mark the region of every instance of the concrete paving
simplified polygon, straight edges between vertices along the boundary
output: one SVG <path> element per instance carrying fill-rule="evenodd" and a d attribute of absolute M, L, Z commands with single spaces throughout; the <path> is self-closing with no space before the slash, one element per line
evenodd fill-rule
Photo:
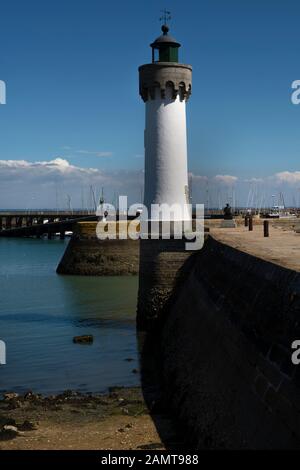
<path fill-rule="evenodd" d="M 249 231 L 247 227 L 241 226 L 234 228 L 221 228 L 214 226 L 210 228 L 210 234 L 217 240 L 230 246 L 260 258 L 296 271 L 300 271 L 300 235 L 290 228 L 283 228 L 276 225 L 270 225 L 269 231 L 270 237 L 264 238 L 262 225 L 253 225 L 253 232 Z"/>

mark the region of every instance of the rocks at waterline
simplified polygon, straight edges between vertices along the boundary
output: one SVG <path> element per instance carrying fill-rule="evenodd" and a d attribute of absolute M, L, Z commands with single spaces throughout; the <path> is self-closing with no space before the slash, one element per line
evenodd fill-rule
<path fill-rule="evenodd" d="M 83 335 L 79 336 L 76 336 L 73 338 L 73 342 L 76 344 L 92 344 L 93 342 L 93 335 Z"/>

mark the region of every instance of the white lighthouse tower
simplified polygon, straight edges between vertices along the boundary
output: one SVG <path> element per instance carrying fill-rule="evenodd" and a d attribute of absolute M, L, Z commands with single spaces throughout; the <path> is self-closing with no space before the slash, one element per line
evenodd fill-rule
<path fill-rule="evenodd" d="M 139 66 L 139 84 L 140 94 L 146 105 L 146 116 L 144 141 L 145 149 L 145 176 L 144 205 L 148 208 L 149 219 L 152 204 L 167 205 L 171 207 L 178 206 L 180 211 L 172 211 L 169 220 L 191 220 L 191 214 L 187 205 L 189 201 L 187 157 L 186 112 L 186 102 L 191 94 L 192 72 L 192 66 L 178 63 L 178 52 L 180 45 L 169 33 L 169 28 L 165 23 L 162 27 L 162 34 L 151 44 L 152 50 L 152 63 Z M 157 210 L 151 211 L 151 220 L 168 220 Z"/>

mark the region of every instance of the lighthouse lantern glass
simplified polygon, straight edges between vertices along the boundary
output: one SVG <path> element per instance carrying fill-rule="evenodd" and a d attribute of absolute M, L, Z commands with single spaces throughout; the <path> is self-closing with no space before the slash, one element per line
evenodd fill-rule
<path fill-rule="evenodd" d="M 178 47 L 171 46 L 167 45 L 169 46 L 161 47 L 159 50 L 159 61 L 162 62 L 178 62 Z"/>

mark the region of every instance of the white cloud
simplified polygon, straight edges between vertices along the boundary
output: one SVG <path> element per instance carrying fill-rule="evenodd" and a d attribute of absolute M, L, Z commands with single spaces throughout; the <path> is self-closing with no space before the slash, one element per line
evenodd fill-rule
<path fill-rule="evenodd" d="M 191 172 L 189 172 L 189 178 L 190 178 L 194 181 L 208 181 L 208 177 L 203 175 L 197 175 Z"/>
<path fill-rule="evenodd" d="M 66 177 L 66 174 L 73 175 L 80 173 L 90 174 L 99 173 L 99 170 L 91 168 L 82 168 L 72 165 L 65 159 L 58 157 L 54 159 L 49 161 L 43 161 L 31 162 L 24 160 L 0 160 L 0 179 L 3 175 L 3 171 L 5 171 L 5 175 L 6 177 L 9 170 L 13 170 L 12 173 L 14 175 L 18 174 L 15 170 L 19 170 L 20 176 L 25 174 L 31 178 L 34 179 L 36 176 L 41 177 L 45 174 L 45 175 L 54 174 L 62 174 Z"/>
<path fill-rule="evenodd" d="M 244 182 L 249 183 L 264 183 L 264 179 L 262 178 L 258 178 L 254 177 L 249 179 L 244 180 Z"/>
<path fill-rule="evenodd" d="M 277 181 L 290 184 L 295 184 L 300 183 L 300 171 L 291 172 L 289 171 L 284 171 L 276 174 L 275 175 L 275 179 L 276 177 Z"/>
<path fill-rule="evenodd" d="M 20 168 L 25 167 L 30 165 L 27 161 L 23 160 L 0 160 L 0 168 Z"/>
<path fill-rule="evenodd" d="M 73 165 L 66 159 L 58 157 L 49 161 L 41 161 L 31 162 L 24 160 L 0 160 L 0 194 L 1 206 L 9 208 L 56 207 L 56 195 L 58 187 L 61 200 L 65 201 L 65 194 L 71 194 L 73 207 L 82 207 L 82 191 L 86 201 L 89 197 L 91 185 L 97 195 L 103 186 L 107 198 L 111 201 L 114 196 L 114 192 L 118 194 L 127 195 L 135 202 L 140 195 L 140 189 L 143 183 L 143 171 L 127 171 L 123 170 L 113 171 L 105 171 L 95 168 L 87 168 Z M 59 205 L 62 207 L 63 202 Z"/>
<path fill-rule="evenodd" d="M 235 183 L 238 179 L 236 176 L 228 175 L 216 175 L 215 178 L 215 180 L 222 183 L 227 185 L 231 185 Z"/>
<path fill-rule="evenodd" d="M 113 155 L 114 154 L 110 151 L 95 151 L 81 150 L 77 150 L 76 153 L 84 155 L 87 155 L 99 157 L 109 157 Z"/>

